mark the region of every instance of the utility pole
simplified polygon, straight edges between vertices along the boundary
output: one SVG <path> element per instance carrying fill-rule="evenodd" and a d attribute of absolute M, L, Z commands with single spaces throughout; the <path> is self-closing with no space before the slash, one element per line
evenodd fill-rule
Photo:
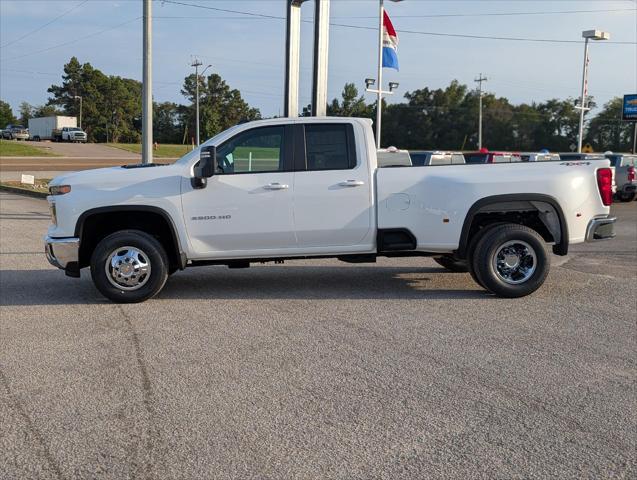
<path fill-rule="evenodd" d="M 195 58 L 192 63 L 191 66 L 195 68 L 196 94 L 196 138 L 196 145 L 199 146 L 200 144 L 200 121 L 199 98 L 199 79 L 198 68 L 202 65 L 201 61 Z"/>
<path fill-rule="evenodd" d="M 201 61 L 195 57 L 191 66 L 195 67 L 196 85 L 196 145 L 200 147 L 200 98 L 199 91 L 200 75 L 198 72 L 198 67 L 202 65 Z M 201 75 L 202 77 L 205 71 L 213 65 L 207 65 L 202 72 Z"/>
<path fill-rule="evenodd" d="M 152 0 L 143 0 L 143 81 L 142 104 L 142 164 L 148 164 L 153 163 L 153 114 L 152 91 Z"/>
<path fill-rule="evenodd" d="M 483 97 L 482 90 L 482 82 L 486 82 L 488 79 L 482 76 L 482 73 L 480 73 L 479 77 L 473 80 L 478 83 L 479 103 L 479 114 L 478 137 L 478 149 L 482 149 L 482 95 Z"/>

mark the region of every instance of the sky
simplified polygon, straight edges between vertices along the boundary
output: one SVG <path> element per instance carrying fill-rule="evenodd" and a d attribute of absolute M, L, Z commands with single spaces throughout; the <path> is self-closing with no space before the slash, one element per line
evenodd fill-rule
<path fill-rule="evenodd" d="M 385 5 L 399 36 L 400 72 L 384 69 L 384 88 L 390 80 L 401 84 L 390 102 L 403 101 L 403 93 L 424 87 L 443 88 L 455 79 L 474 88 L 477 75 L 487 76 L 485 90 L 518 103 L 579 96 L 583 61 L 582 30 L 599 29 L 610 32 L 612 41 L 591 43 L 589 91 L 599 105 L 624 94 L 637 93 L 637 0 L 560 1 L 527 0 L 407 0 L 397 3 L 387 0 Z M 285 22 L 284 18 L 286 0 L 157 0 L 153 2 L 153 92 L 155 101 L 186 102 L 180 92 L 184 77 L 194 71 L 190 65 L 195 56 L 239 90 L 250 105 L 259 108 L 263 116 L 279 115 L 283 109 L 285 45 Z M 0 0 L 0 98 L 17 110 L 22 100 L 40 106 L 48 100 L 47 88 L 62 81 L 63 66 L 73 55 L 108 74 L 142 80 L 142 0 Z M 331 0 L 328 99 L 339 97 L 345 82 L 354 82 L 362 94 L 366 77 L 376 77 L 378 0 Z M 300 106 L 309 104 L 311 95 L 312 33 L 313 1 L 303 5 Z M 456 37 L 447 35 L 487 36 L 570 41 L 565 43 Z M 264 16 L 243 15 L 240 11 Z M 374 95 L 366 94 L 371 104 Z"/>

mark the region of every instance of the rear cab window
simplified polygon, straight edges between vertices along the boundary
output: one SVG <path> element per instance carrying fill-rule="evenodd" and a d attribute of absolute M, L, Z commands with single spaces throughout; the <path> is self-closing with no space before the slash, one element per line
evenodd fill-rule
<path fill-rule="evenodd" d="M 307 124 L 304 126 L 305 136 L 305 147 L 306 171 L 339 170 L 353 169 L 356 165 L 356 155 L 353 128 L 351 124 L 336 124 L 326 123 L 324 124 Z"/>

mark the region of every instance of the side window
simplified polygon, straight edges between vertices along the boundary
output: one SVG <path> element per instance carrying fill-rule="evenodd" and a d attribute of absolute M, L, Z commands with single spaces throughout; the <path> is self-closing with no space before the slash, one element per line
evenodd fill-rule
<path fill-rule="evenodd" d="M 305 127 L 307 170 L 338 170 L 355 168 L 356 163 L 356 158 L 353 143 L 353 133 L 350 126 L 346 124 L 307 124 Z"/>
<path fill-rule="evenodd" d="M 284 126 L 258 128 L 241 133 L 221 145 L 217 150 L 217 160 L 218 166 L 216 174 L 234 174 L 285 171 L 284 153 Z"/>

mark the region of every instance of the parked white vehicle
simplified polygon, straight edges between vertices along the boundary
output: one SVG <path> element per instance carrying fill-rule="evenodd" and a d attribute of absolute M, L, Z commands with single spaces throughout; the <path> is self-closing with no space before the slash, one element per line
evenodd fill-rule
<path fill-rule="evenodd" d="M 413 166 L 409 152 L 406 150 L 402 150 L 395 147 L 387 147 L 389 148 L 377 150 L 377 164 L 378 168 L 399 167 L 409 167 Z"/>
<path fill-rule="evenodd" d="M 465 164 L 466 162 L 462 152 L 444 151 L 409 151 L 414 166 L 429 166 L 454 165 Z"/>
<path fill-rule="evenodd" d="M 82 268 L 90 266 L 93 281 L 101 293 L 115 302 L 139 302 L 158 294 L 170 273 L 190 266 L 220 264 L 235 268 L 248 267 L 250 263 L 302 258 L 335 257 L 347 262 L 374 262 L 378 256 L 433 256 L 464 263 L 478 284 L 501 297 L 520 297 L 531 293 L 542 285 L 550 269 L 549 243 L 557 255 L 566 255 L 570 244 L 613 237 L 615 219 L 608 215 L 612 198 L 609 162 L 556 162 L 441 166 L 433 168 L 378 168 L 371 121 L 364 119 L 332 118 L 281 118 L 242 124 L 223 132 L 171 165 L 135 165 L 86 171 L 59 176 L 51 182 L 49 200 L 53 220 L 44 243 L 49 262 L 77 278 Z"/>
<path fill-rule="evenodd" d="M 82 129 L 77 127 L 77 118 L 68 116 L 50 116 L 29 119 L 29 130 L 31 139 L 35 141 L 47 140 L 71 142 L 81 142 L 83 143 L 87 141 L 87 135 Z"/>
<path fill-rule="evenodd" d="M 561 159 L 559 153 L 541 152 L 521 152 L 520 156 L 523 162 L 528 162 L 551 161 L 560 161 Z"/>

